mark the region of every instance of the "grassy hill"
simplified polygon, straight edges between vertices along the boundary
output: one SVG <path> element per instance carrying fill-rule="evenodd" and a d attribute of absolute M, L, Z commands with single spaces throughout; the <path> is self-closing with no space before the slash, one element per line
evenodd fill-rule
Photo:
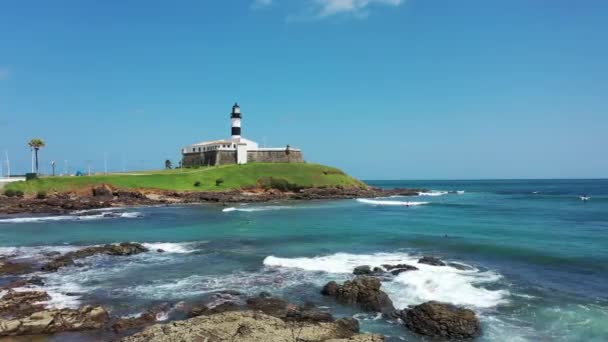
<path fill-rule="evenodd" d="M 300 163 L 252 163 L 244 165 L 230 165 L 193 169 L 182 169 L 151 171 L 85 176 L 68 176 L 46 177 L 24 182 L 17 182 L 9 184 L 4 188 L 31 194 L 43 191 L 49 193 L 56 191 L 60 192 L 73 191 L 101 184 L 108 184 L 117 188 L 132 189 L 145 189 L 187 191 L 222 191 L 246 187 L 283 185 L 302 188 L 332 186 L 357 187 L 367 187 L 364 183 L 347 175 L 339 169 L 318 164 Z"/>

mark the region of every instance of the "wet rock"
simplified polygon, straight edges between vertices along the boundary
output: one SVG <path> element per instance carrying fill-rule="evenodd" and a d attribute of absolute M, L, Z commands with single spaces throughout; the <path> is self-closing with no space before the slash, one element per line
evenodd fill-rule
<path fill-rule="evenodd" d="M 297 307 L 293 305 L 288 305 L 287 316 L 283 319 L 287 321 L 308 322 L 330 322 L 335 321 L 331 313 L 318 309 L 314 303 L 308 302 L 301 306 Z"/>
<path fill-rule="evenodd" d="M 338 285 L 333 282 L 326 284 L 321 293 L 325 295 L 334 296 L 338 302 L 346 304 L 355 304 L 365 311 L 382 312 L 392 312 L 394 309 L 392 302 L 386 293 L 380 290 L 381 284 L 380 280 L 374 277 L 362 276 L 358 276 L 352 280 L 344 282 L 344 285 Z"/>
<path fill-rule="evenodd" d="M 308 322 L 288 322 L 260 312 L 244 311 L 240 312 L 227 312 L 206 316 L 201 316 L 182 321 L 178 321 L 165 324 L 157 324 L 147 328 L 140 332 L 131 336 L 123 338 L 121 342 L 158 342 L 191 341 L 263 341 L 267 342 L 302 341 L 314 342 L 319 341 L 346 342 L 378 342 L 383 340 L 381 335 L 359 334 L 353 330 L 359 327 L 355 320 L 348 319 L 331 322 L 312 323 Z"/>
<path fill-rule="evenodd" d="M 149 251 L 143 245 L 136 243 L 131 243 L 126 242 L 118 244 L 111 244 L 100 246 L 89 247 L 75 251 L 67 253 L 54 259 L 41 267 L 42 270 L 51 272 L 63 267 L 75 265 L 74 260 L 91 256 L 98 254 L 105 254 L 115 256 L 127 256 L 141 253 Z"/>
<path fill-rule="evenodd" d="M 354 268 L 353 273 L 355 275 L 370 275 L 373 273 L 371 267 L 367 265 L 362 265 L 364 266 L 359 266 Z"/>
<path fill-rule="evenodd" d="M 149 311 L 142 314 L 138 317 L 124 318 L 119 318 L 113 323 L 111 327 L 114 332 L 120 333 L 131 329 L 140 328 L 147 325 L 150 325 L 156 322 L 156 312 Z"/>
<path fill-rule="evenodd" d="M 37 334 L 42 334 L 93 329 L 100 329 L 108 320 L 108 312 L 102 307 L 86 306 L 77 310 L 71 309 L 45 310 L 35 312 L 25 317 L 10 319 L 0 319 L 0 336 L 30 335 Z"/>
<path fill-rule="evenodd" d="M 418 263 L 431 265 L 434 266 L 446 266 L 446 264 L 438 258 L 429 256 L 424 256 L 418 260 Z"/>
<path fill-rule="evenodd" d="M 406 264 L 399 264 L 393 265 L 387 264 L 383 264 L 382 267 L 384 267 L 387 271 L 391 271 L 395 269 L 400 269 L 409 270 L 418 270 L 418 268 L 417 267 Z"/>
<path fill-rule="evenodd" d="M 474 268 L 470 266 L 458 263 L 450 262 L 451 263 L 447 263 L 447 266 L 460 270 L 465 271 L 474 270 Z"/>
<path fill-rule="evenodd" d="M 277 317 L 285 317 L 287 313 L 288 307 L 288 303 L 284 300 L 278 298 L 266 297 L 261 297 L 253 297 L 246 300 L 247 307 L 252 310 L 256 310 L 264 312 L 266 314 Z"/>
<path fill-rule="evenodd" d="M 31 265 L 23 263 L 18 263 L 6 260 L 7 259 L 0 259 L 0 275 L 17 275 L 22 274 L 29 273 L 34 270 Z"/>
<path fill-rule="evenodd" d="M 481 333 L 480 323 L 475 314 L 472 310 L 457 307 L 453 305 L 432 301 L 415 306 L 402 314 L 402 318 L 407 328 L 421 335 L 454 339 L 462 339 L 473 338 L 477 336 Z"/>
<path fill-rule="evenodd" d="M 160 253 L 164 253 L 166 251 L 162 249 L 157 249 L 156 252 Z"/>

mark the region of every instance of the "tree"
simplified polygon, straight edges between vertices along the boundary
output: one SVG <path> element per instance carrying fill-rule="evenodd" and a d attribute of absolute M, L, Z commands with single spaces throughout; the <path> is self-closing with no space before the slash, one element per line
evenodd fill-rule
<path fill-rule="evenodd" d="M 37 174 L 39 170 L 38 153 L 39 149 L 46 146 L 44 141 L 41 139 L 37 138 L 33 138 L 28 142 L 28 146 L 35 151 L 35 170 Z"/>
<path fill-rule="evenodd" d="M 172 169 L 172 164 L 171 160 L 167 159 L 166 161 L 165 159 L 165 169 Z"/>

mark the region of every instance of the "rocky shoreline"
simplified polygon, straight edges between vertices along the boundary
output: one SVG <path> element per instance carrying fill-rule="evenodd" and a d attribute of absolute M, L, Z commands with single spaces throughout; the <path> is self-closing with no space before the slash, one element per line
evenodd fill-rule
<path fill-rule="evenodd" d="M 187 192 L 116 189 L 106 184 L 75 192 L 58 193 L 48 194 L 45 198 L 25 197 L 8 197 L 0 194 L 0 215 L 41 214 L 65 214 L 77 211 L 116 207 L 206 203 L 217 203 L 221 204 L 236 203 L 258 203 L 274 201 L 297 201 L 366 198 L 396 196 L 414 196 L 426 189 L 401 189 L 357 188 L 343 188 L 335 187 L 302 189 L 295 192 L 286 192 L 273 189 L 253 189 L 216 192 Z"/>
<path fill-rule="evenodd" d="M 115 317 L 110 310 L 97 303 L 77 308 L 51 308 L 44 304 L 51 298 L 40 286 L 44 285 L 44 275 L 64 267 L 78 267 L 91 256 L 99 254 L 122 257 L 151 252 L 162 253 L 162 250 L 150 251 L 140 243 L 123 243 L 88 247 L 62 254 L 52 253 L 46 256 L 46 260 L 31 264 L 5 256 L 0 261 L 0 277 L 4 277 L 4 284 L 0 288 L 0 336 L 50 335 L 58 333 L 94 330 L 111 339 L 126 342 L 162 341 L 281 341 L 379 342 L 385 340 L 382 335 L 360 333 L 358 320 L 351 318 L 337 318 L 327 309 L 308 302 L 301 304 L 290 303 L 269 293 L 263 292 L 255 296 L 247 296 L 239 291 L 229 290 L 219 291 L 201 302 L 191 302 L 167 303 L 173 313 L 168 319 L 168 323 L 157 323 L 157 317 L 167 309 L 160 307 L 152 308 L 136 317 Z M 379 313 L 383 318 L 397 323 L 413 333 L 434 338 L 461 340 L 475 338 L 481 334 L 480 322 L 473 311 L 446 303 L 430 301 L 401 310 L 395 309 L 391 300 L 381 289 L 381 281 L 391 281 L 392 277 L 403 272 L 419 272 L 415 265 L 397 264 L 374 267 L 363 265 L 354 268 L 352 278 L 341 284 L 331 281 L 319 290 L 319 296 L 333 298 L 341 305 L 349 306 L 364 312 Z M 459 267 L 433 257 L 422 257 L 417 263 L 437 267 Z"/>

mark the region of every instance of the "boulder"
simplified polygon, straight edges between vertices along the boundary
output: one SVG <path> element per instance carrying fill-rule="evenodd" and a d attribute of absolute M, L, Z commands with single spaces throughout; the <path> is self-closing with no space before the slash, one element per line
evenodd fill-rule
<path fill-rule="evenodd" d="M 278 318 L 259 312 L 249 311 L 219 313 L 207 316 L 201 316 L 182 321 L 177 321 L 165 324 L 157 324 L 147 328 L 136 334 L 123 338 L 121 342 L 173 342 L 182 341 L 186 342 L 203 341 L 229 341 L 252 342 L 261 341 L 270 342 L 299 341 L 318 342 L 322 341 L 343 342 L 349 341 L 354 342 L 378 342 L 383 341 L 382 335 L 358 334 L 358 325 L 354 319 L 344 319 L 333 322 L 312 323 L 308 322 L 287 322 Z"/>
<path fill-rule="evenodd" d="M 475 313 L 471 310 L 457 307 L 453 305 L 434 301 L 430 301 L 416 306 L 403 312 L 402 317 L 406 327 L 416 333 L 427 336 L 455 339 L 462 339 L 473 338 L 477 336 L 481 333 L 480 323 Z"/>
<path fill-rule="evenodd" d="M 446 264 L 438 258 L 429 256 L 424 256 L 418 260 L 418 263 L 431 265 L 434 266 L 446 266 Z"/>
<path fill-rule="evenodd" d="M 371 267 L 367 265 L 362 265 L 364 266 L 359 266 L 354 268 L 353 273 L 355 275 L 370 275 L 373 273 Z"/>
<path fill-rule="evenodd" d="M 44 283 L 43 279 L 37 276 L 34 276 L 30 278 L 21 278 L 10 281 L 9 283 L 1 287 L 0 289 L 4 289 L 4 290 L 16 288 L 20 287 L 24 287 L 30 285 L 35 285 L 40 286 L 44 285 Z"/>
<path fill-rule="evenodd" d="M 56 271 L 62 267 L 75 265 L 74 260 L 91 256 L 98 254 L 103 254 L 115 256 L 127 256 L 142 253 L 149 250 L 139 243 L 124 242 L 119 244 L 109 244 L 102 246 L 96 246 L 84 248 L 73 252 L 69 252 L 64 255 L 57 257 L 41 267 L 42 271 Z"/>
<path fill-rule="evenodd" d="M 397 269 L 401 269 L 409 271 L 410 270 L 418 270 L 418 268 L 417 267 L 406 264 L 399 264 L 393 265 L 387 264 L 383 264 L 382 267 L 384 267 L 387 271 L 391 271 Z"/>
<path fill-rule="evenodd" d="M 103 307 L 97 306 L 86 306 L 77 310 L 71 309 L 44 310 L 33 313 L 26 317 L 10 319 L 0 319 L 0 336 L 8 336 L 25 335 L 42 334 L 102 328 L 108 319 L 108 313 Z"/>
<path fill-rule="evenodd" d="M 355 304 L 365 311 L 379 312 L 386 313 L 393 312 L 394 308 L 392 302 L 386 293 L 380 290 L 381 284 L 380 280 L 374 277 L 362 276 L 358 276 L 352 280 L 347 281 L 342 285 L 338 285 L 334 282 L 330 282 L 325 285 L 321 293 L 330 296 L 335 296 L 338 302 L 346 304 Z"/>

